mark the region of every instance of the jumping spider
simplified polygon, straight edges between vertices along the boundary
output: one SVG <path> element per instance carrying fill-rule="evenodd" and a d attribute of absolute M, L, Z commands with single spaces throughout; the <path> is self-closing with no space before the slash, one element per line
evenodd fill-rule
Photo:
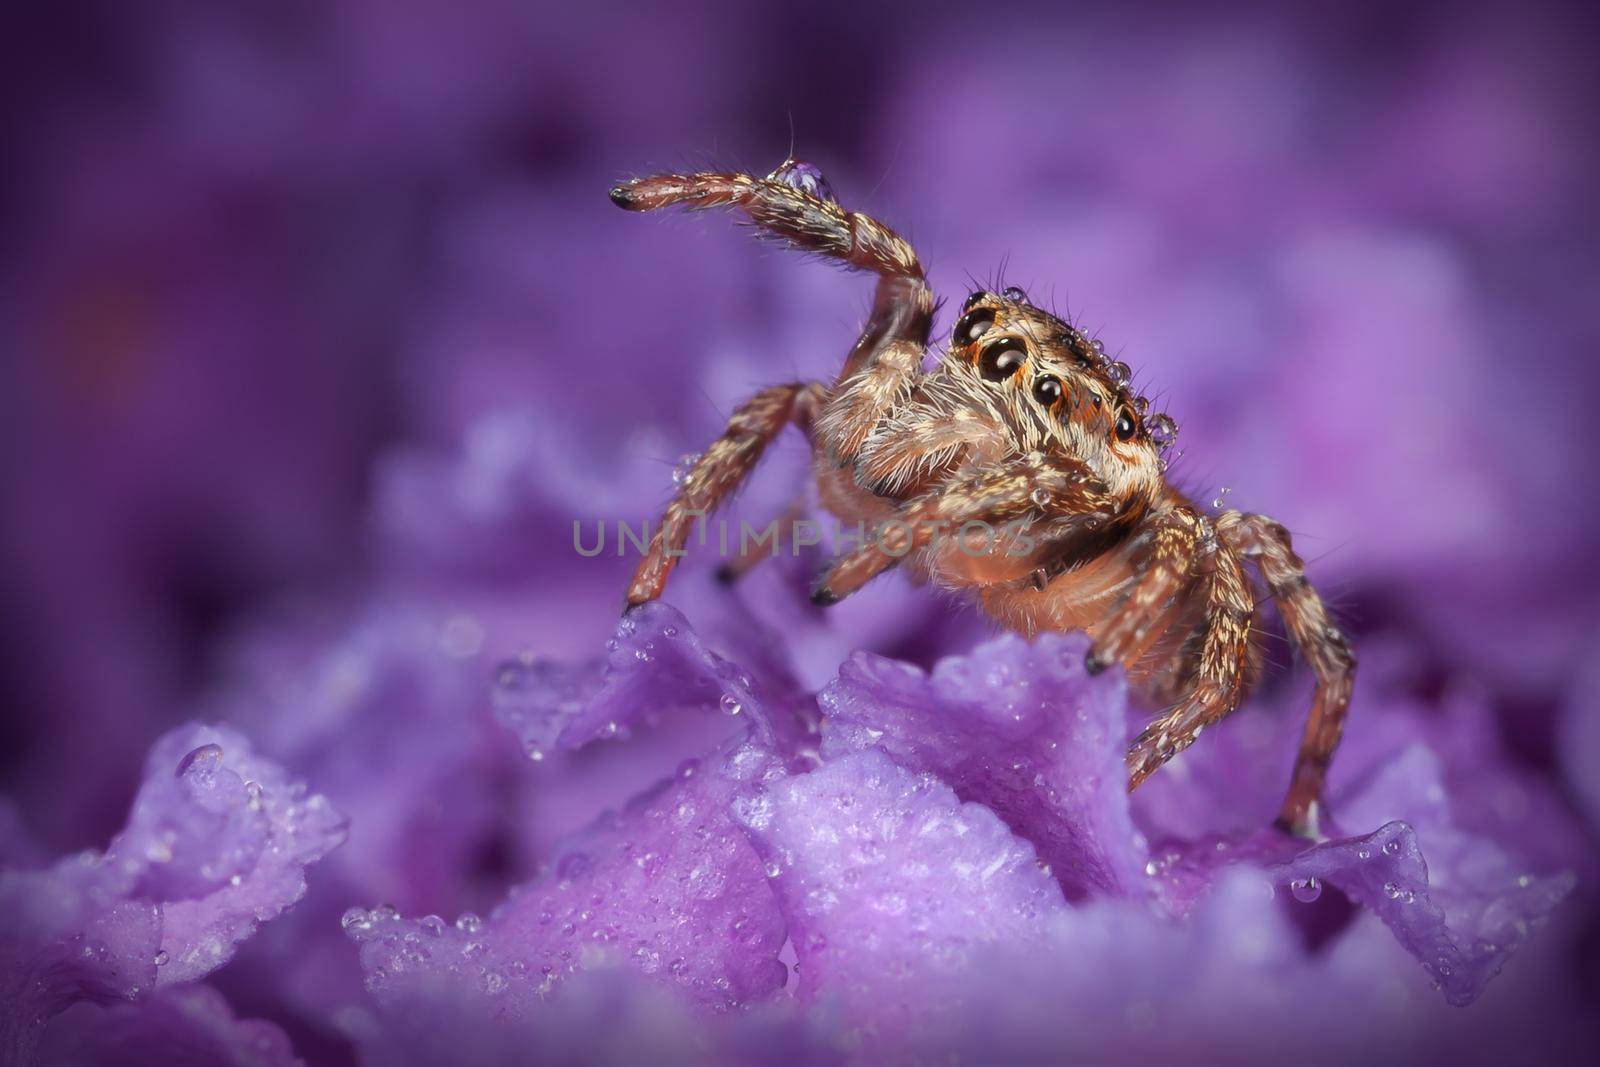
<path fill-rule="evenodd" d="M 796 382 L 764 388 L 736 409 L 725 431 L 693 465 L 666 510 L 628 591 L 630 607 L 658 598 L 696 515 L 708 514 L 744 483 L 768 443 L 790 422 L 812 442 L 820 501 L 840 520 L 876 531 L 866 543 L 834 560 L 815 585 L 813 600 L 831 604 L 894 565 L 943 588 L 968 594 L 997 621 L 1020 632 L 1083 630 L 1092 641 L 1085 665 L 1092 673 L 1122 663 L 1131 682 L 1167 710 L 1134 739 L 1126 758 L 1131 790 L 1241 703 L 1260 666 L 1253 633 L 1258 608 L 1244 566 L 1253 564 L 1278 604 L 1290 638 L 1313 668 L 1317 689 L 1278 824 L 1293 833 L 1315 837 L 1324 778 L 1342 729 L 1353 678 L 1354 657 L 1309 582 L 1284 526 L 1264 516 L 1229 510 L 1209 516 L 1166 480 L 1163 453 L 1176 427 L 1127 390 L 1127 369 L 1065 321 L 1034 306 L 1019 288 L 970 295 L 935 370 L 922 369 L 936 301 L 910 244 L 876 219 L 841 208 L 818 171 L 791 159 L 766 178 L 734 173 L 670 174 L 630 180 L 609 193 L 625 209 L 738 207 L 765 236 L 878 276 L 871 314 L 834 383 Z M 973 523 L 1008 531 L 990 551 L 976 554 L 945 532 Z"/>

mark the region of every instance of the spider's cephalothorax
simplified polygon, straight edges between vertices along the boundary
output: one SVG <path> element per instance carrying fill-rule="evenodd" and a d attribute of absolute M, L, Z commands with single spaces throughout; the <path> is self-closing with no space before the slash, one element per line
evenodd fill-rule
<path fill-rule="evenodd" d="M 870 319 L 833 383 L 795 382 L 762 389 L 735 411 L 725 432 L 696 460 L 667 509 L 628 592 L 630 606 L 657 598 L 695 523 L 743 484 L 768 442 L 792 422 L 812 441 L 820 501 L 843 522 L 872 530 L 867 542 L 835 560 L 816 582 L 814 600 L 832 604 L 893 566 L 972 598 L 994 618 L 1020 632 L 1083 629 L 1093 642 L 1085 665 L 1094 672 L 1116 663 L 1166 710 L 1131 743 L 1127 759 L 1131 789 L 1241 702 L 1257 670 L 1256 604 L 1245 566 L 1252 563 L 1277 603 L 1291 639 L 1310 663 L 1318 685 L 1279 824 L 1314 837 L 1324 777 L 1341 733 L 1355 662 L 1308 580 L 1283 526 L 1265 517 L 1231 510 L 1208 515 L 1166 481 L 1163 455 L 1176 427 L 1127 389 L 1128 369 L 1064 321 L 1032 305 L 1020 289 L 972 293 L 963 306 L 948 347 L 933 371 L 923 370 L 935 305 L 922 266 L 910 244 L 880 222 L 842 208 L 815 169 L 791 160 L 765 179 L 741 174 L 666 175 L 632 180 L 610 191 L 624 209 L 736 207 L 767 235 L 878 276 Z M 724 569 L 735 576 L 748 559 Z"/>

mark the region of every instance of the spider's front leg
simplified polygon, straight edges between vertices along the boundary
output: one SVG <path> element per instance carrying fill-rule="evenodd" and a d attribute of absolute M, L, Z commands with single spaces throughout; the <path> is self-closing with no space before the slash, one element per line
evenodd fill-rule
<path fill-rule="evenodd" d="M 695 519 L 705 519 L 745 482 L 768 444 L 791 421 L 809 432 L 811 419 L 824 391 L 818 383 L 792 383 L 766 388 L 743 403 L 731 417 L 723 434 L 702 454 L 689 471 L 654 532 L 629 589 L 627 599 L 630 608 L 658 598 L 678 557 L 682 555 Z"/>
<path fill-rule="evenodd" d="M 1130 746 L 1127 756 L 1130 790 L 1134 789 L 1171 758 L 1194 742 L 1205 727 L 1232 712 L 1243 698 L 1249 671 L 1254 606 L 1239 558 L 1221 546 L 1212 558 L 1213 568 L 1206 585 L 1206 615 L 1197 666 L 1188 691 L 1176 706 L 1144 729 Z"/>
<path fill-rule="evenodd" d="M 828 257 L 848 267 L 877 274 L 878 282 L 870 316 L 847 358 L 816 434 L 842 463 L 850 461 L 881 418 L 903 398 L 920 375 L 935 303 L 924 269 L 910 243 L 873 217 L 841 208 L 815 170 L 790 159 L 764 179 L 737 173 L 670 174 L 634 179 L 611 190 L 611 200 L 627 210 L 643 211 L 678 205 L 697 210 L 726 206 L 742 210 L 761 231 L 796 249 Z"/>
<path fill-rule="evenodd" d="M 894 519 L 883 524 L 870 542 L 837 559 L 813 586 L 813 601 L 829 605 L 860 589 L 866 582 L 917 551 L 928 548 L 938 537 L 961 538 L 964 525 L 983 524 L 984 552 L 1005 552 L 1015 547 L 1009 539 L 998 536 L 1013 524 L 1050 516 L 1057 517 L 1048 535 L 1018 531 L 1021 537 L 1055 543 L 1111 520 L 1114 506 L 1108 491 L 1077 460 L 1036 453 L 1009 465 L 976 468 L 955 477 L 906 504 Z"/>
<path fill-rule="evenodd" d="M 1132 666 L 1160 634 L 1159 620 L 1188 584 L 1203 531 L 1202 519 L 1189 507 L 1174 507 L 1158 520 L 1153 535 L 1153 546 L 1133 589 L 1118 607 L 1109 624 L 1097 637 L 1085 659 L 1085 668 L 1093 675 L 1116 663 Z"/>
<path fill-rule="evenodd" d="M 1305 576 L 1303 560 L 1294 552 L 1287 529 L 1266 516 L 1228 512 L 1217 519 L 1218 535 L 1239 555 L 1253 560 L 1277 602 L 1290 638 L 1310 665 L 1317 682 L 1312 707 L 1297 756 L 1289 789 L 1278 819 L 1279 826 L 1301 836 L 1317 837 L 1319 808 L 1328 767 L 1340 739 L 1352 689 L 1356 662 L 1344 634 L 1330 621 L 1325 606 Z"/>

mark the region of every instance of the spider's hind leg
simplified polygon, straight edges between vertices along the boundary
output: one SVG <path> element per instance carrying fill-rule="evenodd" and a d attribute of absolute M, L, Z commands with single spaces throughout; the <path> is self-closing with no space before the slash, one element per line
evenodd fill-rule
<path fill-rule="evenodd" d="M 1329 619 L 1324 604 L 1305 576 L 1303 562 L 1293 549 L 1287 529 L 1266 516 L 1229 512 L 1218 518 L 1217 528 L 1225 543 L 1243 557 L 1253 559 L 1277 602 L 1291 640 L 1309 663 L 1317 680 L 1313 703 L 1296 760 L 1289 790 L 1278 818 L 1279 826 L 1300 836 L 1317 837 L 1319 808 L 1328 767 L 1341 736 L 1353 685 L 1356 662 L 1344 635 Z"/>

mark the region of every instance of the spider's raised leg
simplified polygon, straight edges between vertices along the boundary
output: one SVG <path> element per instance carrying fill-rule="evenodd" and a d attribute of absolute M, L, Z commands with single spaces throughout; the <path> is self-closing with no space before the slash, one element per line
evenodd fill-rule
<path fill-rule="evenodd" d="M 1112 502 L 1105 488 L 1077 461 L 1034 454 L 1005 467 L 981 468 L 947 482 L 904 506 L 894 519 L 883 524 L 870 542 L 838 558 L 814 585 L 813 600 L 830 604 L 858 590 L 869 580 L 941 537 L 960 538 L 965 524 L 979 523 L 982 546 L 968 554 L 1001 553 L 1013 547 L 1006 535 L 1011 524 L 1058 515 L 1047 537 L 1053 543 L 1112 520 Z M 1035 540 L 1046 539 L 1024 530 L 1017 536 Z"/>
<path fill-rule="evenodd" d="M 1290 787 L 1277 821 L 1282 828 L 1302 836 L 1317 836 L 1319 810 L 1327 769 L 1341 736 L 1353 684 L 1356 661 L 1342 632 L 1330 621 L 1325 606 L 1305 576 L 1303 560 L 1294 552 L 1287 529 L 1266 516 L 1228 512 L 1218 518 L 1217 528 L 1225 543 L 1244 557 L 1253 560 L 1277 602 L 1289 636 L 1310 665 L 1317 681 L 1312 707 L 1297 756 Z"/>
<path fill-rule="evenodd" d="M 764 232 L 797 249 L 831 258 L 846 266 L 875 273 L 879 277 L 871 314 L 839 375 L 827 425 L 820 427 L 820 436 L 842 461 L 852 458 L 879 419 L 902 397 L 921 372 L 921 361 L 931 326 L 934 302 L 923 267 L 911 245 L 889 227 L 865 214 L 847 211 L 831 198 L 809 169 L 791 159 L 766 178 L 734 173 L 670 174 L 634 179 L 611 190 L 612 201 L 629 210 L 652 210 L 675 205 L 696 209 L 730 206 L 741 210 Z"/>
<path fill-rule="evenodd" d="M 1221 546 L 1212 557 L 1212 569 L 1206 589 L 1207 609 L 1198 663 L 1189 691 L 1174 708 L 1147 726 L 1132 743 L 1126 756 L 1131 791 L 1162 765 L 1195 741 L 1205 727 L 1232 712 L 1243 698 L 1251 656 L 1251 628 L 1254 606 L 1239 558 Z"/>
<path fill-rule="evenodd" d="M 708 447 L 689 471 L 677 493 L 667 507 L 634 576 L 627 598 L 630 607 L 658 598 L 678 557 L 682 555 L 695 519 L 704 519 L 745 482 L 768 444 L 791 421 L 807 430 L 824 388 L 817 383 L 791 383 L 763 389 L 737 408 L 722 435 Z"/>

